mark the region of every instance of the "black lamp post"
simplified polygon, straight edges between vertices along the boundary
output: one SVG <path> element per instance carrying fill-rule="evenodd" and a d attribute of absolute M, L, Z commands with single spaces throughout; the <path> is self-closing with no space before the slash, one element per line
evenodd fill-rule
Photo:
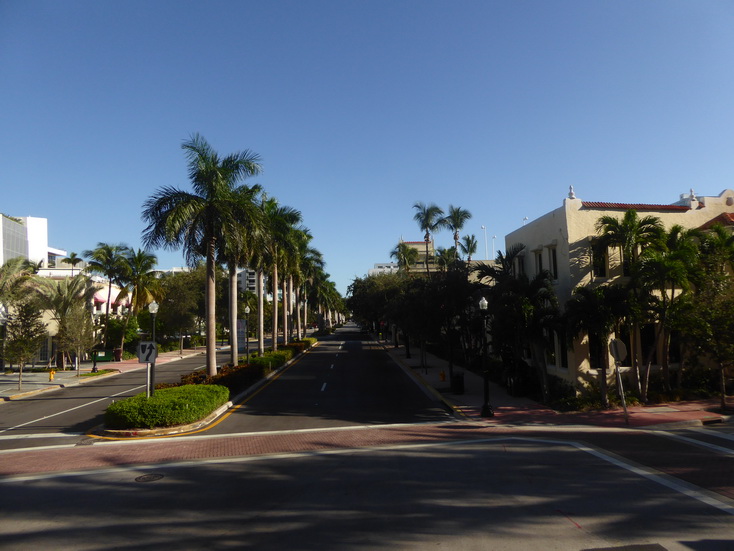
<path fill-rule="evenodd" d="M 245 313 L 244 328 L 244 335 L 246 346 L 246 363 L 249 363 L 249 337 L 248 328 L 249 314 L 251 310 L 249 306 L 245 306 L 244 313 Z"/>
<path fill-rule="evenodd" d="M 155 340 L 155 321 L 156 315 L 158 311 L 159 306 L 157 302 L 153 300 L 148 306 L 149 312 L 152 318 L 152 339 L 153 344 L 156 348 L 156 354 L 157 356 L 157 346 Z M 150 373 L 149 382 L 148 397 L 154 396 L 155 380 L 155 363 L 156 357 L 155 355 L 150 365 Z"/>
<path fill-rule="evenodd" d="M 1 352 L 2 356 L 0 359 L 0 368 L 5 369 L 5 343 L 7 336 L 7 330 L 6 326 L 7 322 L 7 316 L 8 312 L 6 306 L 0 303 L 0 324 L 3 328 L 2 343 L 2 348 Z"/>
<path fill-rule="evenodd" d="M 485 297 L 482 297 L 479 302 L 479 306 L 483 321 L 482 330 L 482 356 L 483 378 L 483 386 L 484 398 L 482 408 L 480 414 L 483 417 L 493 417 L 494 413 L 493 409 L 489 402 L 489 376 L 487 360 L 487 316 L 488 302 Z"/>

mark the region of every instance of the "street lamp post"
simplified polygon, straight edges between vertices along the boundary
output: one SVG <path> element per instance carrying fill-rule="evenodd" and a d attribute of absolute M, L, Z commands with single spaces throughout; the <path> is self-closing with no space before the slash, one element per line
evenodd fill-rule
<path fill-rule="evenodd" d="M 488 302 L 485 297 L 482 297 L 479 302 L 479 306 L 482 317 L 483 323 L 482 327 L 483 331 L 482 338 L 482 356 L 483 378 L 483 390 L 484 396 L 482 408 L 480 414 L 483 417 L 493 417 L 494 413 L 493 409 L 489 402 L 489 376 L 487 360 L 487 316 Z"/>
<path fill-rule="evenodd" d="M 7 322 L 7 316 L 8 312 L 6 307 L 4 304 L 0 304 L 0 324 L 3 328 L 2 343 L 2 348 L 1 352 L 2 356 L 0 359 L 0 366 L 3 370 L 5 367 L 5 343 L 7 336 L 7 330 L 6 326 Z"/>
<path fill-rule="evenodd" d="M 485 261 L 488 260 L 487 240 L 487 234 L 486 229 L 487 229 L 485 225 L 482 225 L 481 228 L 484 232 L 484 236 L 485 254 Z"/>
<path fill-rule="evenodd" d="M 246 347 L 246 363 L 249 363 L 249 339 L 248 328 L 249 314 L 251 310 L 249 306 L 245 306 L 244 313 L 245 313 L 244 334 L 245 341 Z"/>
<path fill-rule="evenodd" d="M 156 357 L 154 356 L 152 361 L 149 365 L 149 376 L 148 397 L 154 396 L 155 380 L 155 361 Z M 152 338 L 153 346 L 157 346 L 155 342 L 155 320 L 159 307 L 158 303 L 155 300 L 148 305 L 149 314 L 150 312 L 152 319 Z"/>

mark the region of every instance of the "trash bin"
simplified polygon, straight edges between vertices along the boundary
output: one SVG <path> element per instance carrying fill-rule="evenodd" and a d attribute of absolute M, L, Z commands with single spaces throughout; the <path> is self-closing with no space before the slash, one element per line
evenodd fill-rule
<path fill-rule="evenodd" d="M 463 394 L 465 390 L 464 381 L 464 372 L 454 373 L 451 379 L 451 392 L 454 394 Z"/>
<path fill-rule="evenodd" d="M 121 361 L 122 357 L 122 350 L 121 348 L 118 348 L 114 349 L 114 361 L 119 362 Z"/>

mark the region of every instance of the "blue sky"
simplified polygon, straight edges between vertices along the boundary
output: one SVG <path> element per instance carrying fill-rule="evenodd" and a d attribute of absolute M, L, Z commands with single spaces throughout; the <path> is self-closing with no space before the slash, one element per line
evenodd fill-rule
<path fill-rule="evenodd" d="M 72 1 L 0 0 L 0 211 L 10 215 L 48 217 L 51 246 L 80 253 L 100 241 L 140 246 L 142 204 L 158 187 L 170 185 L 190 190 L 181 143 L 198 131 L 223 155 L 248 148 L 261 154 L 265 172 L 247 183 L 259 183 L 282 203 L 300 210 L 340 292 L 377 262 L 384 262 L 399 239 L 419 240 L 423 237 L 413 218 L 415 201 L 460 206 L 474 214 L 464 231 L 477 235 L 480 257 L 484 256 L 483 224 L 487 226 L 488 247 L 503 248 L 506 233 L 561 205 L 570 185 L 583 200 L 671 204 L 688 189 L 710 196 L 734 185 L 734 2 L 721 1 L 448 1 L 318 0 L 210 1 Z M 160 268 L 183 265 L 181 253 L 158 250 Z M 437 245 L 451 246 L 451 236 L 446 232 L 436 235 Z"/>

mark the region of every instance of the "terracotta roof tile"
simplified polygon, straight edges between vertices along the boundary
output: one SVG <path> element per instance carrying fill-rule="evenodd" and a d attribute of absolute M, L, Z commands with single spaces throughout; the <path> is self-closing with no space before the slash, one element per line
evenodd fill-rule
<path fill-rule="evenodd" d="M 680 212 L 690 210 L 690 207 L 678 205 L 665 205 L 643 204 L 612 203 L 608 202 L 600 202 L 582 201 L 582 206 L 586 208 L 595 209 L 624 210 L 629 210 L 633 209 L 637 211 L 676 211 Z"/>

